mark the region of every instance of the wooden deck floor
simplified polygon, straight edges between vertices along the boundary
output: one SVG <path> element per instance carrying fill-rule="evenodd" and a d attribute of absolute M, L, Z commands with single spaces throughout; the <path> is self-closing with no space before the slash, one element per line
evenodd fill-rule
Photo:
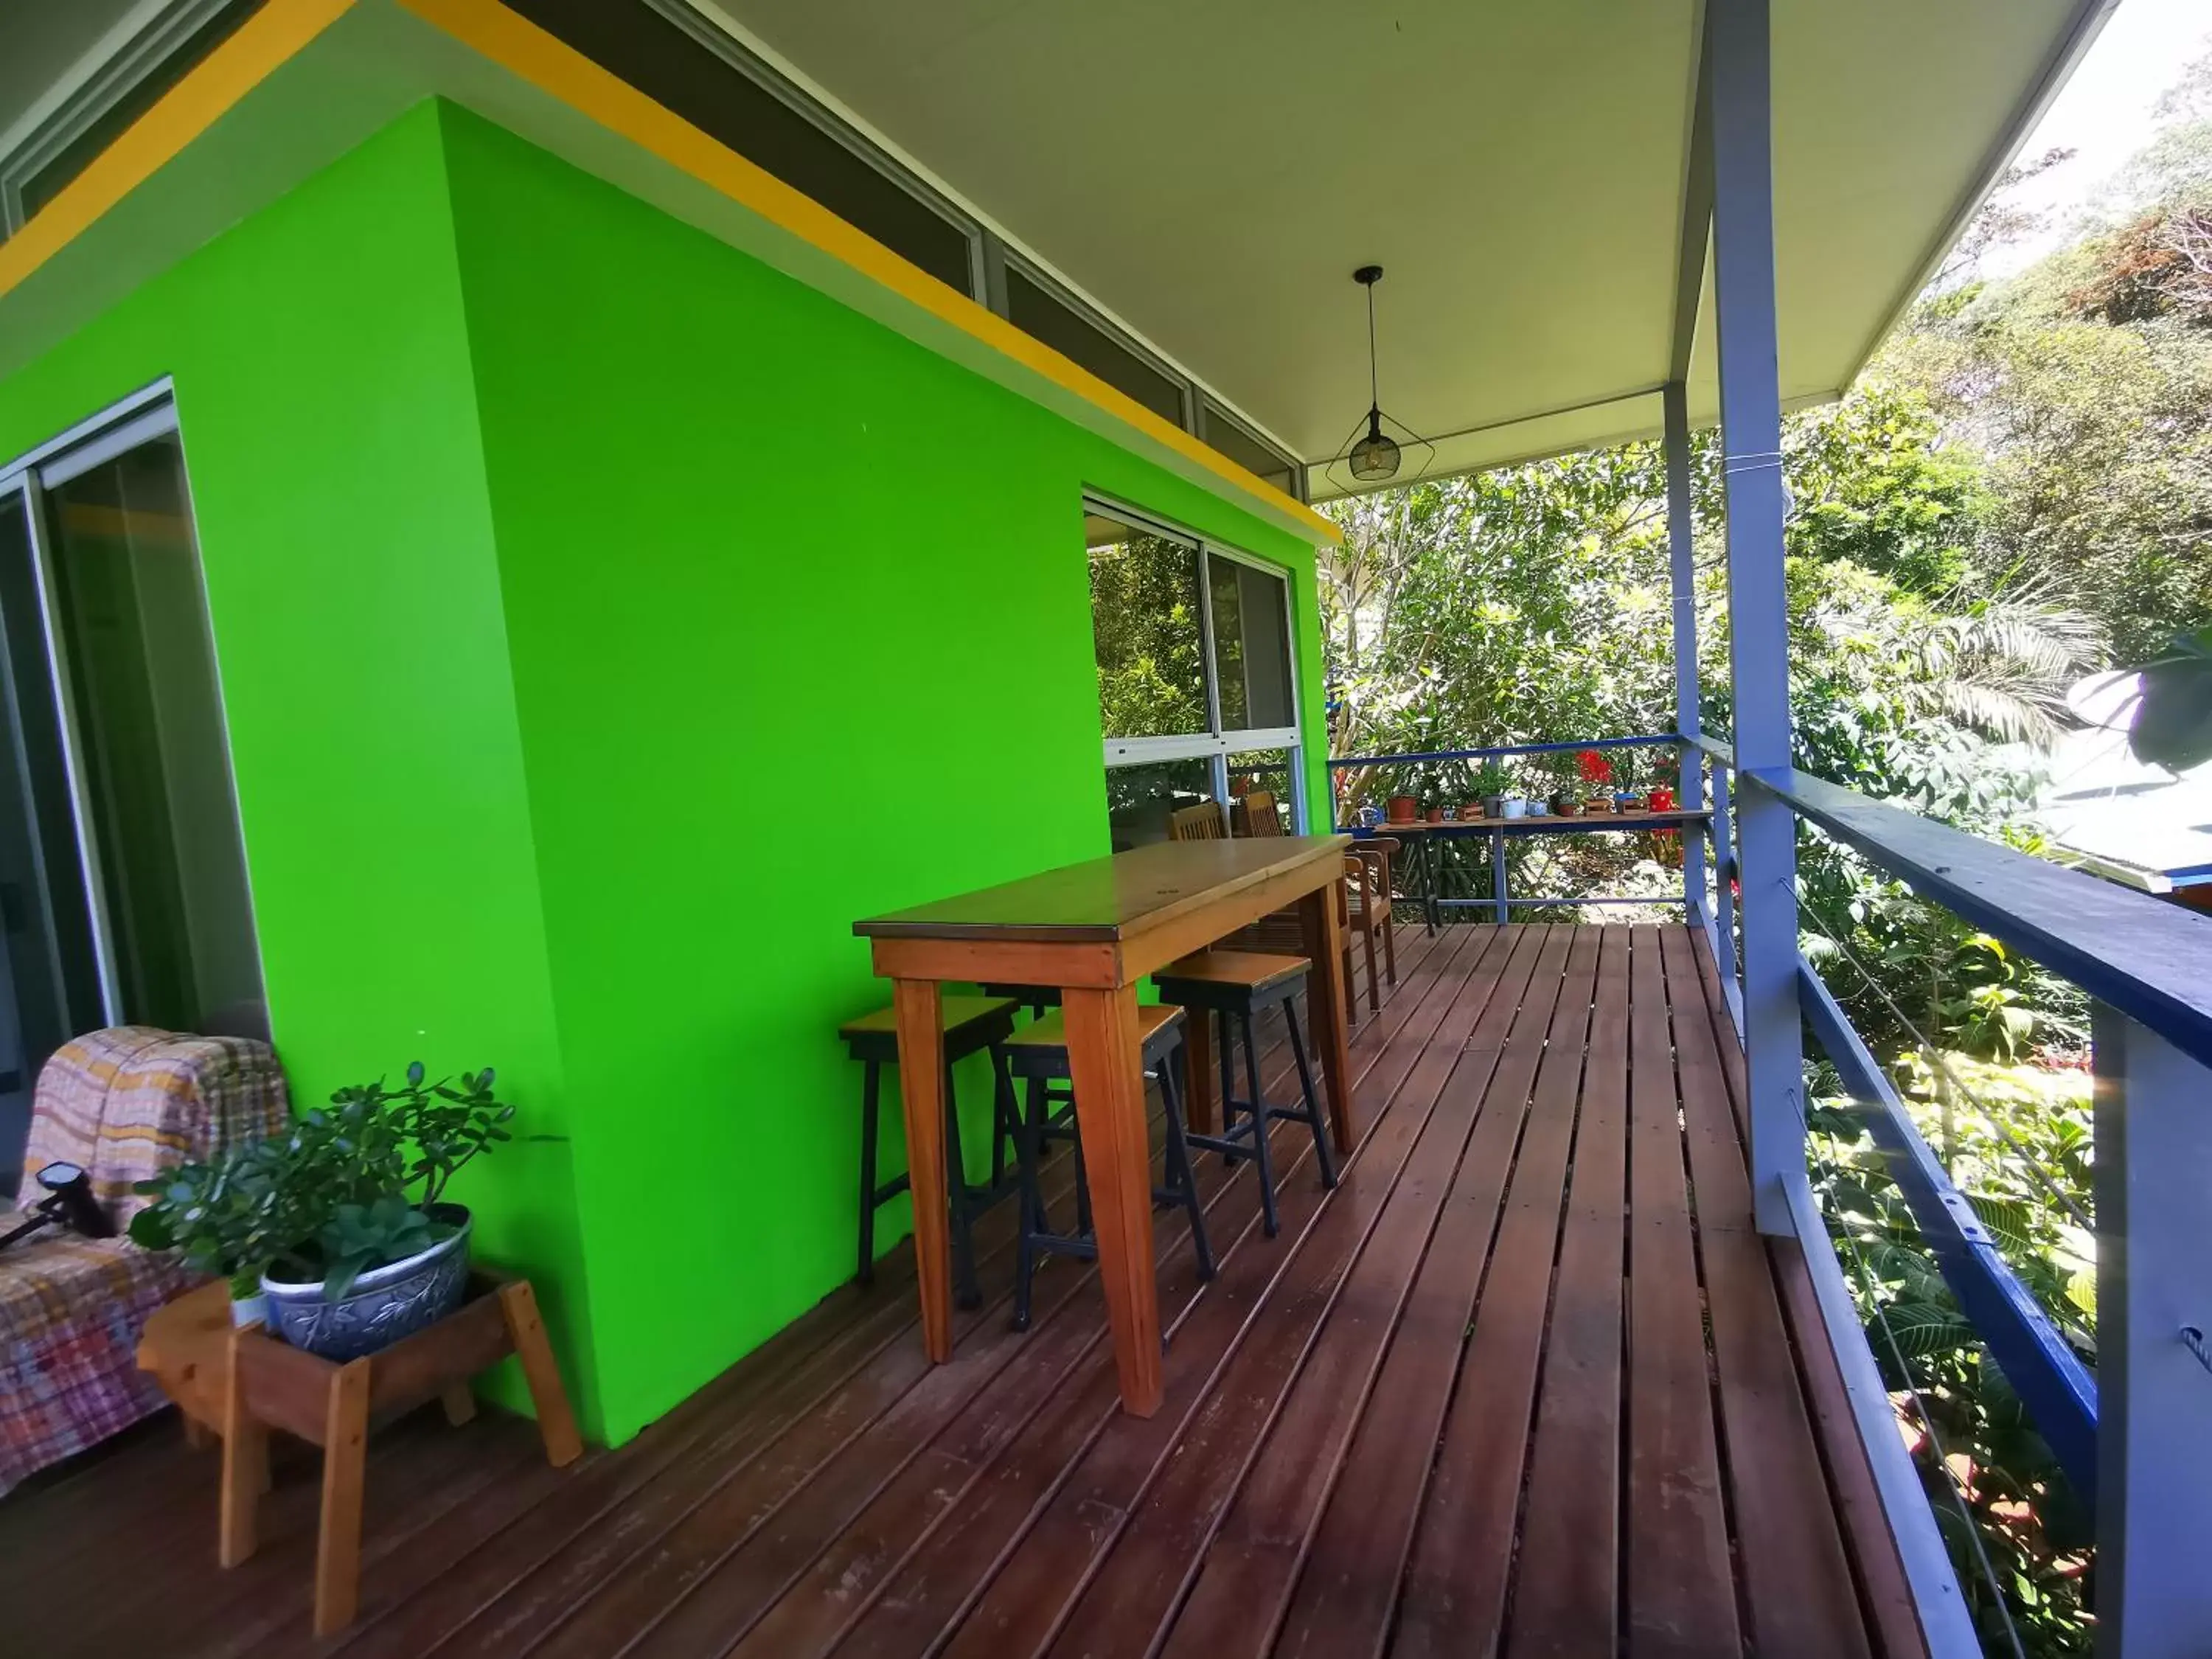
<path fill-rule="evenodd" d="M 77 1474 L 0 1504 L 0 1610 L 13 1651 L 385 1656 L 1004 1656 L 1698 1655 L 1851 1656 L 1909 1650 L 1911 1638 L 1863 1478 L 1820 1429 L 1839 1398 L 1831 1362 L 1790 1339 L 1802 1289 L 1753 1230 L 1732 1092 L 1737 1065 L 1700 945 L 1686 929 L 1522 927 L 1406 931 L 1400 985 L 1355 1042 L 1360 1146 L 1328 1196 L 1290 1127 L 1279 1129 L 1283 1234 L 1261 1235 L 1252 1174 L 1204 1160 L 1219 1279 L 1200 1289 L 1180 1222 L 1160 1216 L 1167 1406 L 1148 1422 L 1119 1413 L 1094 1275 L 1073 1262 L 1046 1270 L 1034 1328 L 1012 1334 L 1003 1299 L 966 1316 L 952 1364 L 923 1364 L 903 1251 L 869 1292 L 844 1289 L 624 1449 L 549 1473 L 527 1425 L 489 1413 L 460 1431 L 418 1417 L 381 1431 L 371 1451 L 362 1621 L 337 1643 L 307 1636 L 314 1468 L 281 1464 L 260 1556 L 230 1573 L 215 1567 L 215 1465 L 159 1421 Z M 987 1291 L 1007 1288 L 1005 1207 L 985 1231 Z"/>

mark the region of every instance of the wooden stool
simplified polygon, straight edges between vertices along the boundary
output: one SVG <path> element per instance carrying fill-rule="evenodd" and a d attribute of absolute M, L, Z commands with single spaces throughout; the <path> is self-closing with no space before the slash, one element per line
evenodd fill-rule
<path fill-rule="evenodd" d="M 449 1422 L 465 1424 L 476 1413 L 468 1379 L 512 1353 L 520 1359 L 550 1464 L 561 1468 L 581 1455 L 582 1444 L 527 1281 L 472 1273 L 468 1298 L 453 1315 L 389 1347 L 341 1365 L 268 1336 L 259 1325 L 230 1327 L 228 1288 L 220 1282 L 179 1299 L 149 1319 L 137 1358 L 169 1389 L 175 1377 L 188 1419 L 206 1424 L 212 1402 L 223 1441 L 219 1560 L 228 1568 L 254 1553 L 258 1498 L 267 1486 L 267 1434 L 274 1427 L 323 1448 L 324 1468 L 315 1584 L 314 1632 L 328 1637 L 352 1622 L 358 1607 L 362 1505 L 369 1417 L 441 1399 Z"/>
<path fill-rule="evenodd" d="M 1062 1014 L 1057 1008 L 1018 1033 L 1005 1045 L 1011 1071 L 1028 1084 L 1027 1109 L 1020 1126 L 1018 1166 L 1022 1195 L 1013 1325 L 1021 1331 L 1030 1323 L 1031 1294 L 1036 1255 L 1040 1250 L 1090 1260 L 1097 1255 L 1086 1201 L 1079 1203 L 1076 1233 L 1062 1234 L 1051 1231 L 1037 1173 L 1048 1135 L 1076 1133 L 1076 1120 L 1070 1110 L 1057 1113 L 1048 1085 L 1072 1076 Z M 1158 1077 L 1166 1110 L 1165 1184 L 1154 1191 L 1155 1204 L 1182 1206 L 1188 1213 L 1200 1278 L 1210 1281 L 1216 1271 L 1184 1137 L 1178 1056 L 1184 1036 L 1182 1009 L 1151 1005 L 1138 1009 L 1141 1065 Z M 1077 1134 L 1077 1154 L 1080 1170 L 1080 1134 Z"/>
<path fill-rule="evenodd" d="M 1012 1190 L 1006 1163 L 1015 1133 L 1015 1109 L 1000 1046 L 1012 1033 L 1016 1002 L 1007 996 L 953 995 L 941 997 L 949 1201 L 958 1300 L 963 1307 L 980 1307 L 982 1297 L 975 1272 L 972 1218 Z M 889 1006 L 842 1024 L 838 1031 L 853 1059 L 864 1063 L 857 1280 L 865 1286 L 873 1279 L 875 1212 L 880 1206 L 910 1188 L 910 1176 L 903 1173 L 888 1183 L 877 1181 L 882 1067 L 897 1062 L 896 1011 Z M 991 1180 L 983 1186 L 966 1182 L 952 1067 L 957 1060 L 987 1050 L 991 1053 L 994 1074 L 994 1127 Z"/>
<path fill-rule="evenodd" d="M 1152 975 L 1161 1002 L 1194 1009 L 1201 1020 L 1209 1012 L 1216 1017 L 1223 1117 L 1220 1134 L 1190 1133 L 1188 1144 L 1218 1152 L 1231 1161 L 1249 1156 L 1258 1167 L 1265 1232 L 1272 1238 L 1279 1231 L 1268 1136 L 1269 1121 L 1290 1118 L 1308 1124 L 1313 1133 L 1322 1185 L 1332 1189 L 1336 1183 L 1334 1164 L 1296 1012 L 1295 996 L 1305 985 L 1311 964 L 1303 957 L 1211 949 L 1182 959 Z M 1256 1015 L 1279 1005 L 1282 1009 L 1301 1091 L 1301 1103 L 1290 1107 L 1270 1106 L 1261 1095 L 1254 1024 Z M 1233 1036 L 1243 1035 L 1248 1097 L 1239 1101 L 1234 1094 Z M 1191 1078 L 1194 1097 L 1205 1089 L 1203 1078 Z"/>

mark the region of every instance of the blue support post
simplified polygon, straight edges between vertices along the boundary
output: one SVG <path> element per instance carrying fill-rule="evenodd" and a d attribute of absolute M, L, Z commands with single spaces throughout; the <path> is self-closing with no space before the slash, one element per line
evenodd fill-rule
<path fill-rule="evenodd" d="M 1685 385 L 1678 380 L 1668 382 L 1662 392 L 1674 666 L 1676 726 L 1679 736 L 1692 739 L 1699 734 L 1699 688 L 1689 426 Z M 1687 830 L 1682 836 L 1685 904 L 1693 922 L 1701 916 L 1706 896 L 1705 848 L 1701 836 Z M 1680 750 L 1677 803 L 1686 811 L 1703 807 L 1703 755 L 1686 743 Z"/>
<path fill-rule="evenodd" d="M 2212 1623 L 2212 1572 L 2206 1570 L 2204 1540 L 2212 1534 L 2212 1372 L 2203 1356 L 2212 1326 L 2212 1274 L 2207 1274 L 2207 1193 L 2212 1193 L 2212 1072 L 2147 1028 L 2100 1002 L 2093 1007 L 2099 1341 L 2097 1653 L 2151 1659 L 2203 1653 Z"/>
<path fill-rule="evenodd" d="M 1792 763 L 1784 559 L 1784 496 L 1781 465 L 1771 197 L 1771 51 L 1767 0 L 1710 0 L 1706 88 L 1712 143 L 1715 264 L 1729 578 L 1734 750 L 1740 779 L 1735 807 L 1741 891 L 1743 1008 L 1755 1221 L 1762 1233 L 1792 1233 L 1787 1185 L 1804 1174 L 1794 813 L 1784 799 L 1756 786 L 1762 770 L 1786 775 Z"/>
<path fill-rule="evenodd" d="M 1501 829 L 1493 829 L 1490 836 L 1492 872 L 1492 899 L 1495 921 L 1501 925 L 1510 920 L 1510 914 L 1504 831 Z"/>

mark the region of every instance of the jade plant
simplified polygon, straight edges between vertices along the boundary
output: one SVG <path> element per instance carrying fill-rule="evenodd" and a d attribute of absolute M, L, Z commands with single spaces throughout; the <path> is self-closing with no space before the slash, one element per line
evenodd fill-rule
<path fill-rule="evenodd" d="M 514 1108 L 495 1098 L 491 1069 L 430 1083 L 420 1061 L 409 1066 L 403 1086 L 388 1089 L 382 1080 L 338 1090 L 327 1108 L 309 1112 L 277 1134 L 229 1150 L 205 1164 L 185 1164 L 137 1187 L 154 1200 L 131 1220 L 131 1237 L 149 1249 L 180 1249 L 195 1268 L 229 1279 L 235 1297 L 257 1294 L 264 1273 L 280 1279 L 320 1280 L 326 1298 L 343 1298 L 362 1273 L 410 1257 L 453 1235 L 458 1224 L 438 1207 L 454 1175 L 474 1158 L 507 1139 Z"/>

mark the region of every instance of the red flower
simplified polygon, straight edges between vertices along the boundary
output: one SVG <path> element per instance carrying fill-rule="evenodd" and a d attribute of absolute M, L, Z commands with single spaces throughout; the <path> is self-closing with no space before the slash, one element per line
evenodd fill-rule
<path fill-rule="evenodd" d="M 1584 782 L 1591 784 L 1609 783 L 1613 781 L 1613 772 L 1610 763 L 1601 753 L 1593 749 L 1578 752 L 1577 760 L 1578 773 Z"/>

